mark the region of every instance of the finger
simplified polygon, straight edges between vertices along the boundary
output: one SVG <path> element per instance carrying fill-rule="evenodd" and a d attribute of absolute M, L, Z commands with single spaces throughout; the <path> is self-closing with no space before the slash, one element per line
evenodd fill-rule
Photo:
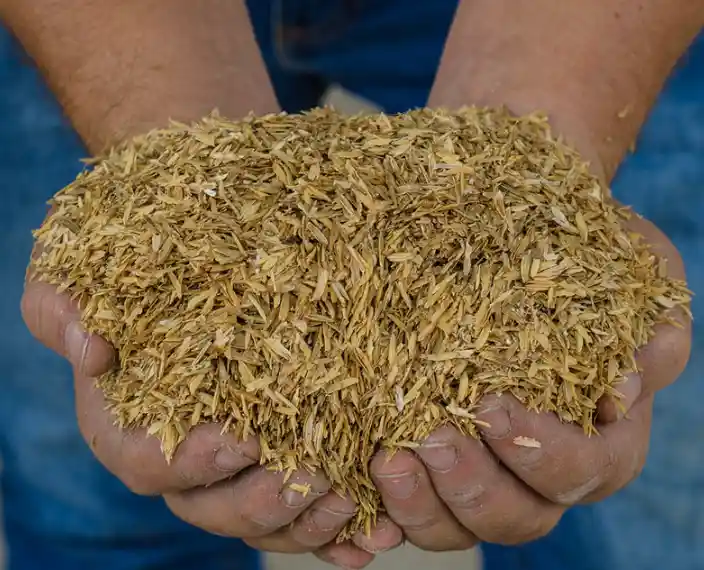
<path fill-rule="evenodd" d="M 229 433 L 222 434 L 220 425 L 204 425 L 194 428 L 176 451 L 171 463 L 167 463 L 158 439 L 153 436 L 148 436 L 145 429 L 124 430 L 115 425 L 114 416 L 106 408 L 106 403 L 102 392 L 96 385 L 93 379 L 77 374 L 75 378 L 75 399 L 78 422 L 81 433 L 100 462 L 135 493 L 145 495 L 156 495 L 214 483 L 229 478 L 246 468 L 259 462 L 259 445 L 255 437 L 240 442 Z"/>
<path fill-rule="evenodd" d="M 396 524 L 385 514 L 379 514 L 369 536 L 363 531 L 357 532 L 352 539 L 354 544 L 363 550 L 370 553 L 375 554 L 388 551 L 402 545 L 404 538 L 402 529 Z"/>
<path fill-rule="evenodd" d="M 482 541 L 507 545 L 524 543 L 544 536 L 554 528 L 565 509 L 536 494 L 495 460 L 490 450 L 479 441 L 462 436 L 455 428 L 445 427 L 432 434 L 417 450 L 427 469 L 437 493 L 460 523 Z"/>
<path fill-rule="evenodd" d="M 422 463 L 414 454 L 404 451 L 400 451 L 391 457 L 383 451 L 377 454 L 371 462 L 371 475 L 381 495 L 383 503 L 389 516 L 403 531 L 407 539 L 412 543 L 422 549 L 435 551 L 462 550 L 472 547 L 476 542 L 476 538 L 468 531 L 462 527 L 436 494 L 426 470 Z"/>
<path fill-rule="evenodd" d="M 313 474 L 303 470 L 296 471 L 287 482 L 285 473 L 271 471 L 261 467 L 253 467 L 232 479 L 220 482 L 210 487 L 202 487 L 163 496 L 170 509 L 179 517 L 191 524 L 216 534 L 240 538 L 260 538 L 275 532 L 291 523 L 318 499 L 328 493 L 331 487 L 321 472 Z M 295 489 L 300 485 L 309 487 L 309 491 L 305 494 Z"/>
<path fill-rule="evenodd" d="M 679 280 L 685 280 L 686 276 L 685 267 L 684 263 L 677 249 L 669 239 L 656 225 L 644 218 L 632 212 L 630 218 L 624 222 L 624 226 L 628 231 L 641 236 L 643 242 L 648 244 L 651 251 L 659 258 L 667 260 L 667 272 L 669 277 Z"/>
<path fill-rule="evenodd" d="M 270 552 L 296 553 L 311 552 L 334 540 L 356 513 L 356 505 L 351 499 L 341 497 L 336 493 L 332 491 L 317 500 L 306 510 L 289 526 L 282 528 L 278 531 L 258 538 L 248 540 L 249 545 L 260 550 Z"/>
<path fill-rule="evenodd" d="M 598 426 L 616 422 L 624 418 L 636 402 L 641 396 L 643 386 L 640 374 L 632 373 L 627 375 L 625 381 L 614 386 L 620 395 L 618 398 L 607 396 L 602 397 L 597 403 L 596 422 Z"/>
<path fill-rule="evenodd" d="M 374 559 L 375 555 L 361 549 L 351 542 L 347 541 L 339 544 L 332 543 L 327 545 L 316 551 L 315 555 L 321 560 L 327 563 L 338 567 L 350 570 L 356 570 L 364 568 L 370 564 Z"/>
<path fill-rule="evenodd" d="M 115 362 L 115 353 L 111 346 L 99 336 L 87 334 L 80 324 L 80 312 L 75 302 L 66 294 L 58 294 L 54 286 L 44 283 L 30 281 L 26 283 L 21 305 L 23 318 L 32 335 L 43 344 L 55 352 L 69 360 L 78 373 L 88 376 L 97 376 L 109 370 Z"/>
<path fill-rule="evenodd" d="M 649 419 L 641 414 L 636 421 L 628 420 L 611 424 L 614 428 L 603 431 L 601 435 L 587 436 L 579 426 L 563 423 L 554 414 L 530 412 L 511 395 L 486 397 L 481 406 L 481 419 L 490 425 L 481 429 L 487 443 L 496 457 L 520 479 L 537 492 L 552 502 L 563 505 L 571 505 L 579 502 L 598 489 L 613 486 L 615 481 L 620 483 L 632 477 L 637 466 L 641 466 L 647 452 L 649 433 Z M 635 406 L 640 409 L 640 402 Z"/>
<path fill-rule="evenodd" d="M 340 497 L 336 492 L 330 492 L 318 500 L 298 518 L 294 522 L 290 529 L 290 534 L 295 541 L 305 546 L 318 548 L 330 542 L 334 541 L 350 520 L 355 516 L 357 508 L 354 502 L 348 497 Z"/>
<path fill-rule="evenodd" d="M 623 397 L 616 401 L 610 397 L 604 397 L 598 402 L 597 419 L 599 424 L 612 423 L 625 417 L 635 403 L 650 396 L 673 383 L 683 372 L 689 359 L 691 350 L 691 321 L 682 308 L 672 310 L 668 315 L 680 325 L 660 324 L 655 326 L 653 339 L 638 351 L 637 356 L 638 374 L 629 374 L 624 382 L 616 387 Z"/>
<path fill-rule="evenodd" d="M 637 362 L 643 382 L 640 398 L 645 398 L 666 387 L 673 383 L 685 369 L 690 356 L 692 327 L 691 321 L 682 308 L 678 308 L 670 311 L 667 315 L 679 324 L 677 326 L 668 323 L 655 325 L 653 339 L 637 352 Z"/>
<path fill-rule="evenodd" d="M 612 458 L 610 470 L 602 478 L 602 482 L 598 487 L 581 499 L 580 503 L 585 504 L 601 501 L 625 487 L 640 475 L 645 465 L 649 448 L 649 436 L 652 419 L 653 399 L 652 395 L 644 399 L 639 400 L 632 408 L 628 416 L 624 421 L 605 426 L 601 429 L 599 437 L 603 437 L 610 450 Z"/>
<path fill-rule="evenodd" d="M 666 317 L 677 324 L 663 323 L 655 326 L 652 340 L 637 352 L 637 362 L 640 375 L 630 375 L 624 384 L 617 387 L 624 397 L 619 402 L 610 397 L 605 397 L 600 400 L 597 411 L 598 421 L 603 424 L 617 421 L 622 418 L 639 399 L 645 398 L 674 382 L 683 371 L 689 359 L 691 347 L 691 318 L 683 308 L 677 307 L 667 312 Z M 678 280 L 685 280 L 685 270 L 683 260 L 672 242 L 653 224 L 639 216 L 633 215 L 625 224 L 628 230 L 639 235 L 657 257 L 665 260 L 668 276 Z"/>

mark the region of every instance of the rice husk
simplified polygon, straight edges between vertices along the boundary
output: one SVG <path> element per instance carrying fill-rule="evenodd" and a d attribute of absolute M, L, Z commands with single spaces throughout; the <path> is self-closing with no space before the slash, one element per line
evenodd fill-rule
<path fill-rule="evenodd" d="M 649 340 L 668 310 L 689 303 L 685 284 L 668 279 L 665 264 L 622 226 L 629 214 L 618 207 L 578 153 L 553 136 L 544 115 L 515 117 L 503 109 L 465 108 L 457 112 L 421 109 L 398 115 L 342 116 L 329 108 L 229 121 L 214 114 L 193 125 L 176 124 L 129 141 L 98 158 L 53 200 L 53 210 L 35 236 L 43 251 L 34 262 L 36 277 L 70 293 L 81 304 L 83 325 L 110 341 L 119 351 L 119 365 L 97 380 L 119 425 L 124 428 L 147 427 L 170 460 L 193 426 L 214 422 L 241 438 L 259 437 L 262 464 L 291 473 L 295 469 L 323 470 L 337 492 L 350 495 L 360 508 L 339 539 L 371 526 L 382 506 L 368 469 L 375 451 L 414 447 L 438 427 L 449 424 L 468 436 L 481 437 L 476 406 L 487 394 L 510 393 L 532 410 L 551 412 L 593 434 L 597 401 L 605 395 L 617 397 L 625 374 L 636 370 L 635 351 Z"/>

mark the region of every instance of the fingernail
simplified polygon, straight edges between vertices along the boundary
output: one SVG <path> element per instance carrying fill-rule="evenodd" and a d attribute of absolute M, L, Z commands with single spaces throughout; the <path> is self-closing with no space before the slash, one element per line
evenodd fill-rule
<path fill-rule="evenodd" d="M 308 493 L 304 493 L 298 490 L 295 490 L 287 487 L 282 493 L 281 497 L 284 503 L 291 508 L 299 508 L 305 505 L 311 501 L 314 494 L 310 491 Z M 320 494 L 315 494 L 316 498 Z"/>
<path fill-rule="evenodd" d="M 403 532 L 382 514 L 377 520 L 376 524 L 372 529 L 371 536 L 367 537 L 363 530 L 358 531 L 353 540 L 356 545 L 363 550 L 371 554 L 377 554 L 391 550 L 399 546 L 403 543 Z"/>
<path fill-rule="evenodd" d="M 376 555 L 381 554 L 387 552 L 392 549 L 392 547 L 364 545 L 359 548 L 370 554 Z"/>
<path fill-rule="evenodd" d="M 83 328 L 79 321 L 71 321 L 66 327 L 64 334 L 64 344 L 66 357 L 69 361 L 77 370 L 82 371 L 90 340 L 90 336 Z"/>
<path fill-rule="evenodd" d="M 252 464 L 253 461 L 228 445 L 224 445 L 219 449 L 218 449 L 214 457 L 214 464 L 219 470 L 230 473 L 237 472 Z"/>
<path fill-rule="evenodd" d="M 427 442 L 420 446 L 417 451 L 424 463 L 432 470 L 441 473 L 445 473 L 451 470 L 455 467 L 458 461 L 458 456 L 457 449 L 452 445 L 441 443 L 431 443 Z"/>
<path fill-rule="evenodd" d="M 380 475 L 377 476 L 381 481 L 385 492 L 392 497 L 398 499 L 407 499 L 415 492 L 418 486 L 418 476 L 414 473 L 401 473 L 403 474 Z"/>
<path fill-rule="evenodd" d="M 320 508 L 316 509 L 313 509 L 310 516 L 313 524 L 321 531 L 327 532 L 338 529 L 355 515 L 352 513 L 348 513 L 335 511 L 325 508 Z"/>
<path fill-rule="evenodd" d="M 482 425 L 481 431 L 487 437 L 491 439 L 502 439 L 508 436 L 511 431 L 511 424 L 508 412 L 504 407 L 502 403 L 502 398 L 497 396 L 488 396 L 485 400 L 482 406 L 482 410 L 478 415 L 480 419 L 488 425 Z"/>

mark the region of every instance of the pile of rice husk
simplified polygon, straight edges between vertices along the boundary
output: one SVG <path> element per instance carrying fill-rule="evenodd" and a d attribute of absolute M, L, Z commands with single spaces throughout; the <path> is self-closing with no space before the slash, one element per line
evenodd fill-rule
<path fill-rule="evenodd" d="M 170 459 L 193 426 L 214 421 L 238 436 L 260 438 L 263 464 L 282 470 L 322 469 L 337 491 L 350 494 L 359 505 L 357 516 L 340 537 L 369 526 L 382 507 L 369 473 L 369 462 L 376 450 L 413 447 L 441 425 L 450 424 L 469 436 L 479 437 L 476 404 L 489 393 L 511 393 L 531 409 L 553 412 L 593 433 L 597 401 L 604 395 L 619 396 L 618 383 L 635 368 L 634 351 L 648 341 L 667 310 L 690 301 L 685 285 L 667 278 L 665 264 L 621 226 L 628 213 L 619 209 L 579 155 L 551 135 L 545 116 L 516 117 L 502 109 L 465 108 L 457 112 L 423 109 L 397 115 L 342 116 L 329 108 L 228 121 L 214 114 L 194 125 L 179 124 L 138 137 L 103 155 L 53 198 L 53 211 L 35 235 L 44 252 L 34 261 L 38 277 L 73 295 L 80 302 L 84 326 L 109 340 L 119 350 L 119 365 L 98 380 L 120 427 L 148 427 Z"/>

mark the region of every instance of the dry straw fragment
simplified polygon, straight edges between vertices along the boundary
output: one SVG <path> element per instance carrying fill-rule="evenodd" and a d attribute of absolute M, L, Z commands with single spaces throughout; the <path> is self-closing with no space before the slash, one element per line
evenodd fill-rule
<path fill-rule="evenodd" d="M 515 117 L 500 109 L 467 108 L 455 113 L 422 108 L 405 114 L 344 117 L 326 109 L 229 121 L 213 115 L 194 125 L 177 125 L 133 139 L 92 162 L 93 166 L 55 196 L 53 212 L 35 235 L 44 252 L 34 261 L 38 277 L 67 291 L 81 303 L 84 326 L 112 342 L 119 350 L 119 366 L 98 380 L 118 423 L 125 428 L 143 426 L 160 439 L 169 459 L 194 425 L 216 421 L 240 437 L 260 437 L 263 464 L 289 472 L 298 467 L 321 468 L 339 492 L 347 492 L 360 504 L 357 516 L 340 537 L 370 526 L 381 506 L 367 467 L 376 450 L 412 447 L 444 423 L 477 438 L 476 405 L 488 393 L 511 393 L 531 409 L 550 412 L 593 433 L 596 401 L 604 395 L 617 395 L 617 385 L 635 366 L 634 350 L 647 342 L 665 311 L 690 301 L 685 285 L 668 279 L 661 262 L 622 228 L 623 215 L 575 152 L 552 137 L 544 116 Z"/>
<path fill-rule="evenodd" d="M 534 438 L 527 437 L 523 436 L 518 436 L 513 439 L 513 443 L 518 446 L 522 447 L 539 449 L 542 447 L 542 443 Z"/>

